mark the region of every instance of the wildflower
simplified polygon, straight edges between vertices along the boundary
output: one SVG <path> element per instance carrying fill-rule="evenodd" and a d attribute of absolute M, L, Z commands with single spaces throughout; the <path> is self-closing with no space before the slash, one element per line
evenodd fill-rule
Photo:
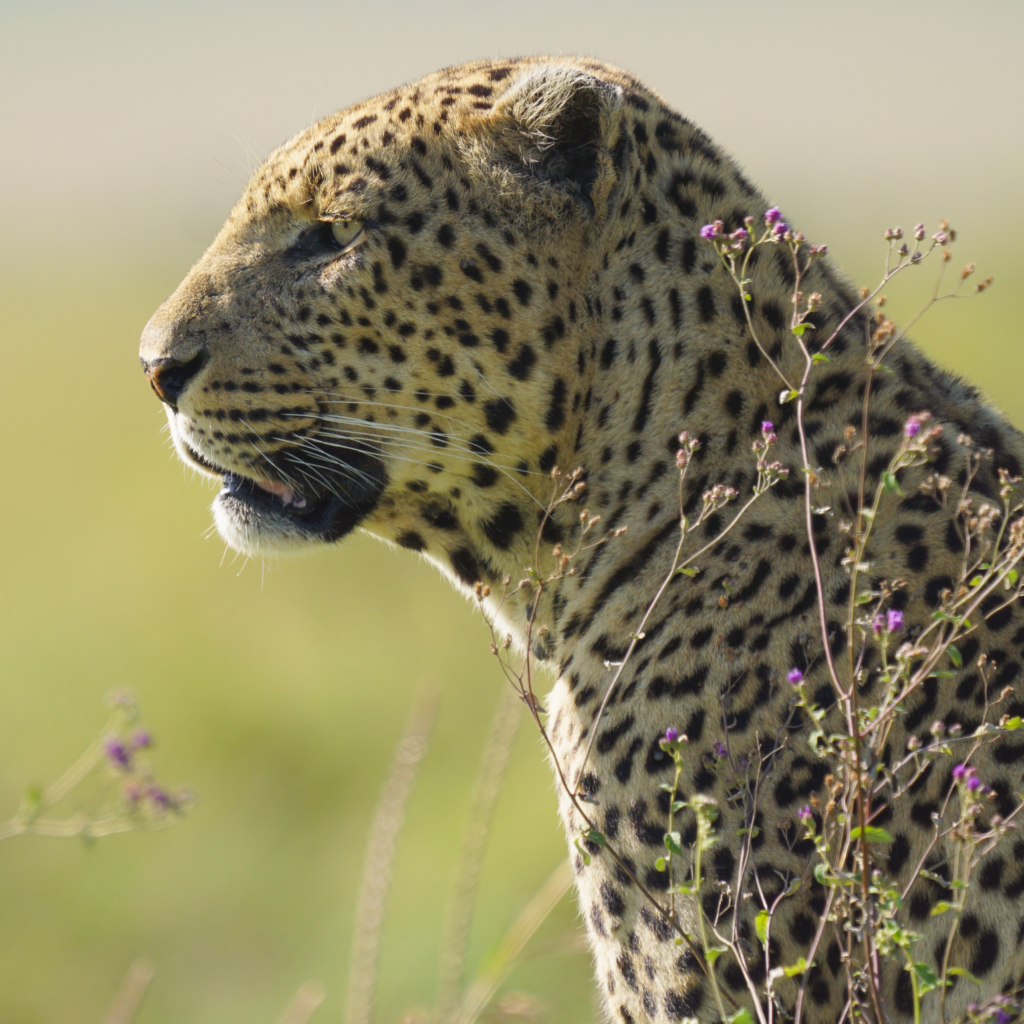
<path fill-rule="evenodd" d="M 810 820 L 812 816 L 812 812 L 809 804 L 806 804 L 798 810 L 798 816 L 802 821 L 806 822 Z"/>
<path fill-rule="evenodd" d="M 998 1007 L 995 1017 L 996 1024 L 1009 1024 L 1013 1018 L 1007 1011 Z"/>
<path fill-rule="evenodd" d="M 770 227 L 781 220 L 781 211 L 776 207 L 771 207 L 765 214 L 765 224 Z"/>
<path fill-rule="evenodd" d="M 115 738 L 108 738 L 105 743 L 104 748 L 106 756 L 111 765 L 118 768 L 126 769 L 130 767 L 131 761 L 131 754 L 128 748 L 119 740 Z"/>
<path fill-rule="evenodd" d="M 885 623 L 885 620 L 881 614 L 877 614 L 872 621 L 872 630 L 876 635 L 881 633 Z"/>
<path fill-rule="evenodd" d="M 719 238 L 724 232 L 724 222 L 717 220 L 711 224 L 704 225 L 701 229 L 700 234 L 703 239 L 712 240 Z"/>
<path fill-rule="evenodd" d="M 789 225 L 784 222 L 780 221 L 772 226 L 772 235 L 775 240 L 782 239 L 789 231 Z"/>
<path fill-rule="evenodd" d="M 921 748 L 921 741 L 916 735 L 912 735 L 907 742 L 907 749 L 912 751 Z"/>
<path fill-rule="evenodd" d="M 748 232 L 743 228 L 739 228 L 729 236 L 730 240 L 738 242 L 744 241 L 748 237 Z"/>
<path fill-rule="evenodd" d="M 952 775 L 953 779 L 958 781 L 964 778 L 967 774 L 968 770 L 966 765 L 962 764 L 957 764 L 952 771 Z"/>
<path fill-rule="evenodd" d="M 146 748 L 152 745 L 152 738 L 150 733 L 146 730 L 137 730 L 132 737 L 131 746 L 135 749 Z"/>
<path fill-rule="evenodd" d="M 803 673 L 799 668 L 793 667 L 787 675 L 787 678 L 791 685 L 796 686 L 800 684 L 803 680 Z"/>
<path fill-rule="evenodd" d="M 666 731 L 664 737 L 664 742 L 669 743 L 673 743 L 677 741 L 679 737 L 679 732 L 675 729 L 670 727 Z"/>
<path fill-rule="evenodd" d="M 147 795 L 154 806 L 161 810 L 167 810 L 172 804 L 171 798 L 167 792 L 158 786 L 153 785 L 148 788 Z"/>
<path fill-rule="evenodd" d="M 923 223 L 916 224 L 914 231 L 914 236 L 916 240 L 920 241 L 924 239 L 926 234 L 926 229 Z"/>
<path fill-rule="evenodd" d="M 721 741 L 716 741 L 713 746 L 714 755 L 718 758 L 724 758 L 728 755 L 728 751 L 725 745 Z"/>
<path fill-rule="evenodd" d="M 902 610 L 894 609 L 889 609 L 887 613 L 887 632 L 894 633 L 902 630 L 904 623 Z"/>
<path fill-rule="evenodd" d="M 971 791 L 975 791 L 981 788 L 982 784 L 980 779 L 977 775 L 973 774 L 967 779 L 967 788 Z"/>
<path fill-rule="evenodd" d="M 905 424 L 904 431 L 906 437 L 911 438 L 915 437 L 920 432 L 922 424 L 922 420 L 920 416 L 916 415 L 912 415 L 907 420 Z"/>

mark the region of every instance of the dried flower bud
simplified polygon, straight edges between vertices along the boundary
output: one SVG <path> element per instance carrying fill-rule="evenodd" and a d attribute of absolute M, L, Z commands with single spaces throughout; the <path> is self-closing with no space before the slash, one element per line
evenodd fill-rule
<path fill-rule="evenodd" d="M 965 279 L 970 276 L 974 272 L 975 268 L 975 263 L 968 263 L 965 267 L 961 273 L 961 280 Z"/>
<path fill-rule="evenodd" d="M 926 234 L 926 227 L 922 222 L 916 225 L 914 232 L 914 236 L 916 240 L 920 241 L 924 239 Z"/>

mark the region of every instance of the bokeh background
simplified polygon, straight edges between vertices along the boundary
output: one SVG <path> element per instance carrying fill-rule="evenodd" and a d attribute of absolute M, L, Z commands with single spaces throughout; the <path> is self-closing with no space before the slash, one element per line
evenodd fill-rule
<path fill-rule="evenodd" d="M 160 743 L 152 757 L 162 780 L 191 784 L 202 802 L 171 831 L 113 837 L 88 847 L 77 841 L 21 837 L 0 846 L 0 1021 L 22 1024 L 100 1021 L 130 961 L 146 953 L 157 969 L 139 1024 L 273 1021 L 303 979 L 319 978 L 329 996 L 314 1020 L 341 1020 L 357 885 L 372 808 L 418 681 L 431 676 L 442 685 L 437 732 L 412 798 L 384 938 L 380 1021 L 432 1002 L 444 902 L 482 743 L 501 682 L 481 619 L 416 559 L 356 537 L 339 549 L 265 566 L 224 558 L 220 540 L 204 538 L 212 492 L 182 470 L 169 449 L 160 410 L 139 371 L 135 350 L 142 325 L 208 243 L 255 165 L 274 145 L 326 113 L 452 62 L 515 53 L 587 53 L 633 69 L 731 150 L 789 218 L 829 249 L 858 285 L 878 277 L 883 227 L 948 217 L 960 232 L 956 267 L 970 259 L 998 279 L 989 295 L 934 310 L 913 333 L 933 358 L 974 378 L 1017 424 L 1024 424 L 1023 324 L 1024 4 L 691 1 L 337 2 L 4 3 L 0 10 L 0 819 L 14 812 L 27 783 L 51 781 L 102 726 L 106 690 L 130 685 Z M 497 817 L 473 928 L 471 964 L 480 961 L 563 854 L 550 778 L 535 733 L 522 729 Z M 595 1018 L 587 958 L 560 941 L 578 926 L 569 900 L 546 925 L 539 948 L 562 950 L 517 968 L 507 986 L 540 994 L 553 1020 L 574 1024 Z M 891 290 L 893 310 L 906 319 L 928 293 L 932 270 Z"/>

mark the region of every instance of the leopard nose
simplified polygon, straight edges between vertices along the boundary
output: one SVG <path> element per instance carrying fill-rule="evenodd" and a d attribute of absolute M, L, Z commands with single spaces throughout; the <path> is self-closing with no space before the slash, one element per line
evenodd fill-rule
<path fill-rule="evenodd" d="M 170 357 L 158 358 L 147 361 L 142 359 L 143 368 L 153 390 L 162 401 L 173 408 L 177 407 L 178 400 L 191 381 L 207 362 L 206 352 L 201 352 L 192 358 L 186 361 Z"/>

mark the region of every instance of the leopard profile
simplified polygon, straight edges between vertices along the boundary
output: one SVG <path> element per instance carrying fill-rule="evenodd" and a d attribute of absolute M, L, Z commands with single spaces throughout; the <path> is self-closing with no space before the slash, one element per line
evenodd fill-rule
<path fill-rule="evenodd" d="M 751 267 L 749 311 L 700 228 L 719 219 L 731 231 L 750 217 L 761 223 L 770 204 L 711 139 L 630 74 L 586 59 L 533 58 L 479 62 L 448 69 L 325 118 L 277 149 L 256 172 L 210 248 L 145 327 L 140 351 L 144 370 L 166 410 L 176 448 L 184 462 L 224 481 L 213 512 L 224 540 L 247 554 L 337 542 L 356 528 L 425 557 L 470 597 L 483 584 L 485 610 L 522 644 L 532 609 L 528 590 L 497 598 L 536 558 L 579 537 L 579 507 L 566 502 L 547 517 L 554 468 L 581 469 L 589 511 L 619 537 L 582 553 L 575 572 L 546 593 L 536 619 L 548 627 L 533 649 L 556 680 L 544 701 L 555 756 L 569 779 L 581 772 L 586 808 L 621 859 L 579 839 L 583 822 L 564 791 L 559 799 L 599 985 L 610 1016 L 625 1023 L 721 1017 L 699 960 L 664 915 L 666 793 L 673 767 L 659 740 L 670 726 L 688 735 L 680 794 L 715 798 L 721 811 L 700 899 L 711 914 L 734 881 L 743 815 L 727 797 L 727 773 L 713 769 L 717 743 L 740 759 L 771 737 L 787 737 L 761 784 L 751 866 L 769 899 L 802 882 L 773 912 L 774 963 L 794 964 L 813 941 L 827 902 L 796 812 L 823 793 L 832 765 L 809 752 L 786 674 L 797 666 L 820 705 L 830 705 L 811 545 L 820 559 L 828 643 L 838 656 L 849 586 L 839 514 L 817 516 L 809 539 L 793 403 L 779 405 L 779 378 L 749 334 L 746 312 L 783 372 L 795 374 L 801 357 L 788 329 L 793 273 L 784 253 L 767 250 Z M 970 484 L 980 500 L 998 489 L 998 470 L 1019 476 L 1024 438 L 978 395 L 901 339 L 890 357 L 893 375 L 873 381 L 868 481 L 872 486 L 901 441 L 907 417 L 925 410 L 943 427 L 934 464 L 907 474 L 894 514 L 879 526 L 872 573 L 907 583 L 893 598 L 910 632 L 928 618 L 963 557 L 950 508 L 917 488 L 930 471 L 965 480 L 967 453 L 952 440 L 965 433 L 994 454 Z M 982 864 L 955 939 L 959 958 L 982 987 L 960 981 L 948 993 L 948 1013 L 1024 982 L 1024 843 L 1003 840 Z M 600 717 L 608 676 L 670 566 L 679 536 L 678 436 L 685 430 L 701 441 L 683 483 L 682 510 L 692 516 L 713 483 L 748 491 L 755 475 L 750 446 L 772 420 L 778 459 L 794 469 L 701 559 L 700 575 L 671 583 Z M 984 704 L 973 660 L 986 651 L 1013 715 L 1024 709 L 1024 616 L 1011 606 L 980 624 L 957 672 L 914 694 L 891 734 L 897 751 L 937 721 L 972 731 Z M 845 325 L 803 398 L 812 459 L 838 510 L 857 489 L 862 460 L 833 458 L 849 427 L 861 427 L 867 311 Z M 930 914 L 942 895 L 943 848 L 928 845 L 952 764 L 939 763 L 878 820 L 892 835 L 884 866 L 898 880 L 925 862 L 931 871 L 908 891 L 905 912 L 933 969 L 942 957 L 949 923 Z M 805 985 L 804 1020 L 832 1024 L 848 1001 L 842 947 L 829 932 L 804 977 L 777 979 L 779 1006 L 792 1012 L 799 984 Z M 746 964 L 725 953 L 712 967 L 732 1006 L 753 1006 L 744 972 L 763 993 L 766 968 L 752 929 L 753 902 L 737 924 Z M 1024 771 L 1024 747 L 1005 739 L 982 750 L 976 762 L 1004 815 L 1013 812 Z M 859 298 L 826 259 L 814 262 L 805 287 L 823 296 L 813 320 L 820 334 L 834 330 Z M 887 965 L 882 993 L 893 1020 L 910 1019 L 909 974 Z M 681 899 L 682 930 L 694 931 L 695 896 Z M 699 530 L 709 540 L 724 526 L 716 513 Z M 683 814 L 682 841 L 693 843 L 694 821 Z"/>

